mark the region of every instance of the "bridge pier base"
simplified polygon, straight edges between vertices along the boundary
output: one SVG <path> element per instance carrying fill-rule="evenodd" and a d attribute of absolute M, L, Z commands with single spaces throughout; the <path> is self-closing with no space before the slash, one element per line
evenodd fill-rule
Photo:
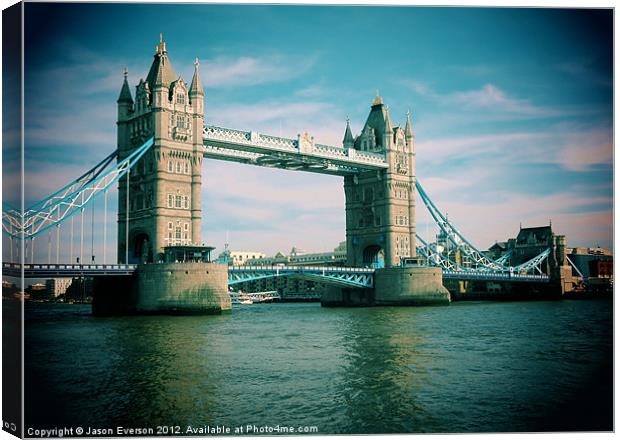
<path fill-rule="evenodd" d="M 377 269 L 375 273 L 375 305 L 423 306 L 428 305 L 450 304 L 450 296 L 448 290 L 442 285 L 442 272 L 440 268 L 428 267 L 394 267 L 390 268 Z"/>
<path fill-rule="evenodd" d="M 95 285 L 93 303 L 93 315 L 98 316 L 105 316 L 135 314 L 176 314 L 180 315 L 201 314 L 220 314 L 231 310 L 231 302 L 228 290 L 228 281 L 227 266 L 218 264 L 193 262 L 185 263 L 147 264 L 138 266 L 135 274 L 130 277 L 116 277 L 104 278 Z"/>
<path fill-rule="evenodd" d="M 376 269 L 373 289 L 342 288 L 330 287 L 325 293 L 321 299 L 322 306 L 332 307 L 337 306 L 382 306 L 386 305 L 407 306 L 446 305 L 450 303 L 450 295 L 447 289 L 442 285 L 442 272 L 440 268 L 422 267 L 393 267 L 393 268 Z"/>
<path fill-rule="evenodd" d="M 227 266 L 219 264 L 196 262 L 148 264 L 138 266 L 137 277 L 136 313 L 173 314 L 219 314 L 231 310 L 231 300 L 228 291 L 228 279 Z"/>
<path fill-rule="evenodd" d="M 374 290 L 369 288 L 349 288 L 343 287 L 327 286 L 321 298 L 321 305 L 325 307 L 366 307 L 374 305 Z"/>

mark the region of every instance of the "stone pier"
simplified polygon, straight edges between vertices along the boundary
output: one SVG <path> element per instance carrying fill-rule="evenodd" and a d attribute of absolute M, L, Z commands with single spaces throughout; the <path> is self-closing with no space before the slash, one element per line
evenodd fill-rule
<path fill-rule="evenodd" d="M 345 306 L 412 306 L 445 305 L 450 304 L 450 296 L 448 290 L 442 285 L 442 272 L 440 268 L 422 267 L 394 267 L 375 270 L 374 289 L 339 288 L 333 287 L 328 289 L 321 299 L 322 306 L 330 307 Z"/>
<path fill-rule="evenodd" d="M 377 269 L 375 273 L 375 305 L 419 306 L 449 304 L 450 300 L 449 291 L 442 285 L 442 269 L 432 267 L 393 267 L 389 268 Z"/>
<path fill-rule="evenodd" d="M 133 314 L 177 314 L 181 315 L 200 314 L 220 314 L 231 310 L 231 302 L 228 287 L 227 266 L 213 263 L 193 262 L 178 263 L 146 264 L 140 265 L 132 277 L 103 278 L 94 285 L 93 313 L 96 316 L 107 316 Z"/>

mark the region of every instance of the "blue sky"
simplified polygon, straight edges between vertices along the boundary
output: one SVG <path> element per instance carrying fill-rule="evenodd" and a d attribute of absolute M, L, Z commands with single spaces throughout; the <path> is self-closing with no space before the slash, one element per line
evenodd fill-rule
<path fill-rule="evenodd" d="M 469 239 L 482 248 L 516 235 L 519 227 L 552 224 L 556 233 L 568 235 L 569 245 L 613 245 L 613 86 L 612 15 L 610 10 L 512 9 L 409 7 L 345 7 L 121 4 L 30 4 L 26 4 L 26 135 L 27 199 L 34 201 L 91 166 L 116 148 L 116 99 L 122 83 L 122 69 L 127 66 L 132 87 L 147 73 L 161 31 L 175 70 L 189 82 L 195 56 L 201 60 L 201 74 L 206 87 L 206 123 L 291 137 L 308 130 L 321 143 L 340 145 L 348 116 L 355 136 L 362 128 L 377 88 L 388 106 L 394 123 L 403 122 L 406 111 L 411 109 L 416 139 L 418 177 L 431 197 Z M 208 160 L 203 165 L 203 240 L 221 250 L 228 230 L 231 247 L 273 253 L 297 246 L 311 251 L 330 250 L 345 238 L 342 178 L 262 168 Z M 418 204 L 419 231 L 428 237 L 433 233 L 422 204 Z M 115 235 L 115 214 L 109 216 L 108 236 Z"/>

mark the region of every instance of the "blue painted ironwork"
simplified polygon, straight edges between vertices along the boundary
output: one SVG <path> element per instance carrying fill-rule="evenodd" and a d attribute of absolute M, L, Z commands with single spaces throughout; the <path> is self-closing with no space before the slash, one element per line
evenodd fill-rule
<path fill-rule="evenodd" d="M 492 260 L 474 246 L 452 225 L 431 200 L 417 180 L 416 181 L 416 188 L 423 202 L 436 223 L 454 246 L 459 250 L 466 260 L 472 263 L 472 267 L 464 270 L 475 271 L 501 273 L 507 272 L 512 273 L 526 273 L 534 270 L 542 274 L 540 267 L 541 263 L 547 258 L 550 253 L 550 249 L 548 248 L 533 258 L 517 266 L 505 266 L 505 261 L 509 258 Z M 433 255 L 434 259 L 444 256 L 436 252 Z M 433 251 L 429 249 L 421 254 L 425 255 Z M 451 259 L 450 264 L 456 264 Z M 429 258 L 428 261 L 433 261 L 433 258 Z"/>
<path fill-rule="evenodd" d="M 449 279 L 479 281 L 503 281 L 522 282 L 547 283 L 550 281 L 550 277 L 544 274 L 540 275 L 507 273 L 482 272 L 470 271 L 464 271 L 442 270 L 442 279 Z"/>
<path fill-rule="evenodd" d="M 295 276 L 325 283 L 335 284 L 347 287 L 373 288 L 374 269 L 365 268 L 305 266 L 233 266 L 228 269 L 229 286 L 245 282 L 269 278 L 289 276 Z"/>
<path fill-rule="evenodd" d="M 25 210 L 23 214 L 14 209 L 3 211 L 3 231 L 12 237 L 26 239 L 35 237 L 56 225 L 60 224 L 77 213 L 82 211 L 100 194 L 106 191 L 130 170 L 140 159 L 153 144 L 154 140 L 150 138 L 127 157 L 110 168 L 111 163 L 117 156 L 117 151 L 111 154 L 82 176 Z"/>
<path fill-rule="evenodd" d="M 497 259 L 495 261 L 496 264 L 503 265 L 509 260 L 512 255 L 513 251 L 511 250 L 509 250 L 506 252 L 501 256 Z"/>
<path fill-rule="evenodd" d="M 314 139 L 306 134 L 295 139 L 291 139 L 263 134 L 251 131 L 244 131 L 214 126 L 206 125 L 203 131 L 204 156 L 210 158 L 233 161 L 263 166 L 336 175 L 352 175 L 363 171 L 387 169 L 388 165 L 384 154 L 360 151 L 352 148 L 345 148 L 314 143 Z"/>

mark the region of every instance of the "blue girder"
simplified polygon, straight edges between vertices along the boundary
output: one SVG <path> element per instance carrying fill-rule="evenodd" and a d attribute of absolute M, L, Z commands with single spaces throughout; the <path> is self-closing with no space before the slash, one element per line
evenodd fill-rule
<path fill-rule="evenodd" d="M 500 273 L 525 273 L 535 270 L 541 274 L 540 265 L 547 258 L 550 253 L 550 248 L 545 250 L 530 260 L 516 266 L 507 266 L 503 263 L 508 260 L 509 256 L 504 256 L 494 261 L 488 258 L 484 253 L 480 251 L 467 240 L 447 219 L 436 206 L 416 179 L 416 188 L 423 202 L 434 220 L 450 241 L 474 267 L 468 268 L 455 268 L 460 270 Z M 426 250 L 422 249 L 422 254 L 427 257 L 427 262 L 436 261 L 436 265 L 447 269 L 451 269 L 450 265 L 457 265 L 454 261 L 450 260 L 445 256 L 432 250 L 425 244 Z"/>
<path fill-rule="evenodd" d="M 347 287 L 373 288 L 373 281 L 374 269 L 366 268 L 335 267 L 331 266 L 326 267 L 314 266 L 233 266 L 228 269 L 229 286 L 245 282 L 269 278 L 289 276 L 296 276 L 325 283 L 335 284 Z"/>
<path fill-rule="evenodd" d="M 2 225 L 5 233 L 15 238 L 27 239 L 35 237 L 54 226 L 59 225 L 77 213 L 84 210 L 98 195 L 106 191 L 128 172 L 142 157 L 154 143 L 154 138 L 150 139 L 113 167 L 109 167 L 110 163 L 118 156 L 116 151 L 87 172 L 62 188 L 26 209 L 23 214 L 14 209 L 3 209 Z"/>

